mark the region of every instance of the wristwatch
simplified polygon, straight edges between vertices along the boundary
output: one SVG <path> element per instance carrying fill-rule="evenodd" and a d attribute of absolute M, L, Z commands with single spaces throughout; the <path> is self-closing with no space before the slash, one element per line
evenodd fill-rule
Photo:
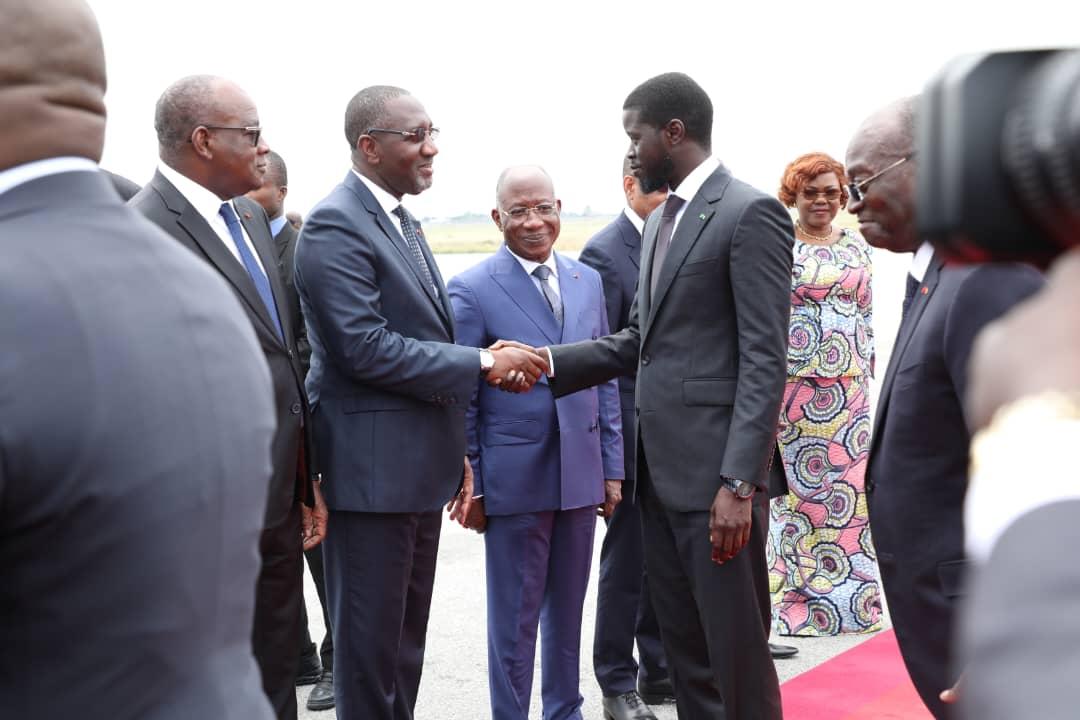
<path fill-rule="evenodd" d="M 733 492 L 738 499 L 748 499 L 752 497 L 757 488 L 751 483 L 724 476 L 723 479 L 724 486 Z"/>
<path fill-rule="evenodd" d="M 480 349 L 480 371 L 482 375 L 485 375 L 493 368 L 495 361 L 493 354 L 489 349 Z"/>

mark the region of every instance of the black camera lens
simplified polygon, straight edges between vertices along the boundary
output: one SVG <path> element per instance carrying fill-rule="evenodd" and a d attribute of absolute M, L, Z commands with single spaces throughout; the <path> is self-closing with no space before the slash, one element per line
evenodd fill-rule
<path fill-rule="evenodd" d="M 1055 254 L 1080 243 L 1080 50 L 1053 54 L 1037 66 L 1018 88 L 1015 102 L 1006 116 L 1002 137 L 1003 162 L 1025 214 L 1041 227 L 1055 247 L 1045 248 L 1046 252 Z"/>

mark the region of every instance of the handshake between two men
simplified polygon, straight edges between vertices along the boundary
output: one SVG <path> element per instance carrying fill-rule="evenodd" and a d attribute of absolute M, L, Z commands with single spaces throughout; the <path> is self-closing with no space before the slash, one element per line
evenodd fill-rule
<path fill-rule="evenodd" d="M 488 348 L 494 362 L 485 375 L 488 385 L 507 392 L 519 393 L 528 392 L 541 377 L 551 373 L 549 354 L 545 348 L 538 349 L 520 342 L 500 339 Z"/>

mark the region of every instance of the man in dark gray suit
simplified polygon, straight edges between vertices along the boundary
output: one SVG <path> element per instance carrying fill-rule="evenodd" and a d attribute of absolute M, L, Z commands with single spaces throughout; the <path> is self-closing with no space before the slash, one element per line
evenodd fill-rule
<path fill-rule="evenodd" d="M 268 222 L 260 205 L 240 195 L 260 185 L 268 147 L 261 139 L 257 109 L 243 90 L 225 79 L 209 76 L 189 76 L 168 87 L 158 101 L 155 116 L 160 162 L 154 177 L 129 204 L 225 277 L 244 308 L 261 346 L 274 383 L 277 429 L 272 447 L 272 476 L 260 551 L 264 562 L 256 591 L 253 649 L 263 675 L 264 687 L 281 720 L 296 718 L 295 680 L 300 639 L 300 601 L 302 597 L 302 544 L 307 549 L 319 544 L 325 531 L 325 508 L 317 485 L 312 482 L 314 457 L 308 433 L 310 427 L 299 360 L 285 292 L 279 277 Z"/>
<path fill-rule="evenodd" d="M 259 204 L 266 213 L 274 239 L 278 272 L 285 292 L 291 325 L 294 329 L 302 376 L 306 377 L 310 364 L 310 348 L 294 282 L 295 250 L 298 231 L 288 220 L 284 211 L 284 202 L 288 192 L 288 173 L 286 164 L 279 154 L 271 150 L 266 156 L 266 169 L 260 187 L 247 193 L 247 197 Z M 326 710 L 334 707 L 333 686 L 333 646 L 331 626 L 326 604 L 322 549 L 316 546 L 303 552 L 319 597 L 324 621 L 325 631 L 321 646 L 317 649 L 309 633 L 306 601 L 301 597 L 301 637 L 299 666 L 296 678 L 296 685 L 315 684 L 306 702 L 308 710 Z"/>
<path fill-rule="evenodd" d="M 412 718 L 419 686 L 441 523 L 441 507 L 453 498 L 452 517 L 464 518 L 472 499 L 471 472 L 466 456 L 464 415 L 482 373 L 490 384 L 526 390 L 547 370 L 547 363 L 534 353 L 514 348 L 487 350 L 455 345 L 453 316 L 447 291 L 418 222 L 401 203 L 403 195 L 423 193 L 432 183 L 437 131 L 420 102 L 401 88 L 374 85 L 355 94 L 345 111 L 345 131 L 353 166 L 338 186 L 311 211 L 302 229 L 296 252 L 296 282 L 313 352 L 307 386 L 334 530 L 324 548 L 328 603 L 334 635 L 335 699 L 340 720 L 401 720 Z"/>
<path fill-rule="evenodd" d="M 899 331 L 880 390 L 868 462 L 866 486 L 870 520 L 890 616 L 905 665 L 923 701 L 936 718 L 948 717 L 939 693 L 951 687 L 957 678 L 950 668 L 950 647 L 955 606 L 960 595 L 966 563 L 962 511 L 967 482 L 970 433 L 962 404 L 968 381 L 967 367 L 973 342 L 980 329 L 1042 286 L 1041 275 L 1031 267 L 1004 264 L 952 267 L 928 244 L 920 241 L 914 219 L 914 122 L 917 98 L 905 98 L 865 119 L 848 146 L 849 212 L 858 216 L 862 234 L 871 245 L 894 252 L 914 252 Z"/>
<path fill-rule="evenodd" d="M 0 139 L 0 367 L 0 638 L 0 713 L 6 717 L 76 718 L 110 720 L 268 719 L 272 717 L 252 656 L 250 630 L 274 422 L 269 375 L 250 324 L 223 281 L 146 219 L 124 206 L 98 165 L 105 134 L 105 62 L 97 26 L 86 4 L 72 0 L 6 0 L 0 7 L 0 103 L 6 121 Z"/>
<path fill-rule="evenodd" d="M 625 330 L 595 341 L 552 347 L 552 388 L 558 396 L 637 369 L 637 487 L 642 509 L 646 566 L 681 717 L 736 720 L 781 718 L 779 684 L 767 644 L 771 615 L 765 552 L 768 517 L 768 476 L 785 378 L 793 236 L 791 219 L 776 200 L 735 179 L 711 154 L 712 105 L 706 93 L 687 75 L 673 72 L 650 79 L 634 90 L 624 102 L 623 124 L 631 142 L 630 165 L 647 192 L 668 185 L 673 192 L 645 223 L 637 297 Z"/>
<path fill-rule="evenodd" d="M 648 596 L 647 577 L 644 570 L 640 508 L 631 498 L 636 458 L 633 433 L 635 380 L 631 374 L 618 379 L 624 438 L 624 466 L 627 501 L 619 504 L 608 519 L 600 556 L 593 654 L 594 671 L 603 696 L 604 713 L 616 720 L 632 719 L 655 720 L 655 716 L 646 706 L 646 702 L 655 704 L 673 696 L 656 617 Z M 640 180 L 633 175 L 628 158 L 623 159 L 622 186 L 627 205 L 622 213 L 587 242 L 578 259 L 601 273 L 610 330 L 617 332 L 626 327 L 636 291 L 640 264 L 641 234 L 645 218 L 667 198 L 667 186 L 650 193 L 642 192 Z M 640 664 L 633 658 L 636 639 Z"/>

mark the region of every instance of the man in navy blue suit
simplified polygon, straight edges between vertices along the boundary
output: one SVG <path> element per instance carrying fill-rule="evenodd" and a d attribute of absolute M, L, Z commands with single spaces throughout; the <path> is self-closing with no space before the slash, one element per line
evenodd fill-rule
<path fill-rule="evenodd" d="M 471 472 L 466 472 L 464 414 L 480 376 L 503 387 L 526 389 L 546 370 L 546 363 L 533 353 L 513 348 L 492 350 L 456 345 L 452 312 L 445 287 L 419 223 L 400 202 L 404 194 L 420 194 L 432 184 L 436 130 L 420 102 L 400 87 L 372 86 L 354 95 L 345 112 L 345 131 L 353 164 L 342 183 L 312 210 L 302 229 L 295 253 L 295 278 L 312 351 L 306 385 L 321 462 L 327 505 L 338 526 L 324 548 L 326 590 L 334 639 L 334 690 L 339 720 L 404 720 L 412 718 L 420 680 L 443 505 L 457 496 L 451 511 L 464 513 L 471 498 Z"/>
<path fill-rule="evenodd" d="M 608 521 L 601 550 L 593 654 L 594 672 L 602 692 L 605 715 L 613 720 L 656 720 L 646 705 L 674 698 L 655 613 L 648 595 L 647 579 L 645 575 L 640 509 L 635 502 L 620 503 Z M 645 218 L 667 198 L 667 186 L 645 193 L 630 168 L 628 156 L 623 158 L 622 186 L 627 204 L 623 212 L 588 241 L 579 257 L 580 261 L 598 271 L 603 281 L 609 327 L 614 333 L 628 326 L 630 309 L 636 293 L 640 262 L 641 234 Z M 634 408 L 635 378 L 631 375 L 618 378 L 624 435 L 624 471 L 628 480 L 633 481 L 635 460 L 634 433 Z M 636 638 L 640 665 L 633 657 Z"/>
<path fill-rule="evenodd" d="M 1041 275 L 1031 267 L 1009 264 L 949 267 L 931 245 L 920 240 L 914 220 L 914 121 L 917 98 L 906 98 L 878 111 L 864 122 L 849 144 L 846 160 L 851 183 L 848 211 L 858 216 L 862 234 L 871 245 L 894 252 L 914 252 L 898 335 L 880 391 L 869 457 L 866 486 L 871 523 L 890 614 L 905 665 L 922 700 L 938 719 L 948 716 L 939 694 L 953 685 L 957 678 L 949 663 L 955 606 L 962 589 L 965 569 L 963 510 L 969 460 L 970 426 L 964 417 L 963 402 L 968 383 L 968 364 L 974 340 L 982 328 L 1041 287 Z"/>
<path fill-rule="evenodd" d="M 607 518 L 621 498 L 624 475 L 618 390 L 614 381 L 554 400 L 544 378 L 528 396 L 515 399 L 482 383 L 465 419 L 474 480 L 474 500 L 467 523 L 485 531 L 489 673 L 492 715 L 495 720 L 528 720 L 538 624 L 542 634 L 543 716 L 547 720 L 580 720 L 582 700 L 579 690 L 581 620 L 592 555 L 597 509 Z M 489 258 L 452 279 L 449 287 L 460 343 L 480 348 L 510 336 L 535 345 L 593 339 L 609 332 L 600 276 L 588 267 L 551 251 L 560 231 L 560 205 L 547 172 L 533 165 L 506 169 L 499 178 L 492 217 L 506 243 Z"/>

